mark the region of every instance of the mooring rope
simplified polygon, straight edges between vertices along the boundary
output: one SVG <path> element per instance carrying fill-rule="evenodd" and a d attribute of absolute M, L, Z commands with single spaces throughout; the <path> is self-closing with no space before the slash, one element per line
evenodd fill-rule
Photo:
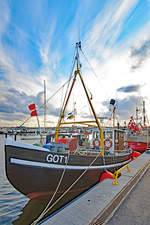
<path fill-rule="evenodd" d="M 35 225 L 43 218 L 45 214 L 49 211 L 63 198 L 65 194 L 67 194 L 70 189 L 76 184 L 87 171 L 93 164 L 100 155 L 100 152 L 90 164 L 87 169 L 85 169 L 81 175 L 71 184 L 73 185 L 70 185 L 70 187 L 56 200 L 49 208 L 46 206 L 47 209 L 45 210 L 44 208 L 44 210 L 41 214 L 31 225 Z M 65 171 L 67 167 L 68 166 L 66 166 Z"/>
<path fill-rule="evenodd" d="M 47 212 L 47 210 L 49 206 L 53 200 L 59 188 L 64 176 L 66 170 L 70 155 L 70 151 L 69 150 L 67 157 L 68 155 L 68 160 L 66 162 L 65 167 L 62 173 L 61 177 L 57 186 L 54 193 L 53 194 L 50 200 L 45 208 L 37 219 L 38 220 L 36 220 L 30 225 L 34 225 L 37 224 L 38 221 L 43 218 L 43 217 Z"/>

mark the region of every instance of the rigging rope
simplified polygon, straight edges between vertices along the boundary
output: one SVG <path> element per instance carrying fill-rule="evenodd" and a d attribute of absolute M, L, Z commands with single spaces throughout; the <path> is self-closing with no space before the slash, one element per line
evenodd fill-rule
<path fill-rule="evenodd" d="M 55 92 L 47 99 L 46 103 L 47 103 L 60 91 L 63 87 L 64 89 L 65 84 L 66 86 L 69 81 L 70 83 L 70 79 L 68 80 Z M 30 117 L 26 119 L 20 126 L 20 127 L 24 125 L 31 117 Z M 43 106 L 46 104 L 42 104 L 42 106 L 41 104 L 37 110 L 39 111 L 42 107 L 43 109 Z M 71 79 L 73 77 L 72 75 Z"/>
<path fill-rule="evenodd" d="M 60 186 L 64 176 L 67 166 L 68 161 L 69 161 L 70 153 L 69 151 L 68 156 L 68 160 L 66 163 L 66 167 L 64 169 L 58 184 L 54 193 L 52 196 L 52 197 L 46 207 L 38 218 L 39 219 L 35 220 L 32 224 L 34 225 L 37 224 L 38 221 L 43 218 L 43 217 L 50 209 L 48 208 L 51 203 L 53 200 Z M 75 53 L 74 55 L 72 65 L 72 67 L 70 75 L 68 82 L 68 86 L 66 91 L 63 103 L 61 108 L 63 109 L 63 107 L 65 103 L 69 87 L 69 86 L 72 76 L 75 65 L 76 60 Z M 62 111 L 61 109 L 60 115 L 61 115 Z"/>
<path fill-rule="evenodd" d="M 36 225 L 43 217 L 43 216 L 55 206 L 68 192 L 81 178 L 93 164 L 97 159 L 100 155 L 101 153 L 100 151 L 98 155 L 97 153 L 97 155 L 89 165 L 81 174 L 70 186 L 54 203 L 50 206 L 50 205 L 56 194 L 64 176 L 65 172 L 66 171 L 69 159 L 69 157 L 67 163 L 66 161 L 66 166 L 63 171 L 61 178 L 57 186 L 53 195 L 48 204 L 41 214 L 40 215 L 32 224 L 32 225 Z M 75 57 L 74 63 L 73 65 L 73 69 L 76 61 L 77 60 L 79 60 L 79 58 Z M 103 155 L 103 162 L 105 166 L 105 159 Z M 81 49 L 81 44 L 79 47 L 80 51 Z M 66 93 L 65 97 L 66 99 L 67 94 L 67 90 Z M 71 72 L 70 78 L 71 78 L 72 73 Z M 63 106 L 65 102 L 65 100 L 65 98 L 64 101 Z M 71 79 L 69 79 L 69 83 L 70 81 Z M 68 155 L 70 156 L 70 152 Z M 76 62 L 79 63 L 79 61 Z M 69 84 L 68 85 L 69 87 Z M 62 111 L 61 112 L 62 114 Z"/>
<path fill-rule="evenodd" d="M 69 88 L 69 84 L 73 76 L 73 72 L 75 64 L 75 50 L 74 53 L 73 57 L 71 70 L 69 79 L 58 89 L 57 90 L 57 91 L 53 93 L 55 94 L 52 94 L 46 101 L 46 105 L 58 92 L 68 84 L 68 86 Z M 32 117 L 29 116 L 21 125 L 17 125 L 21 127 L 22 126 Z M 38 111 L 45 106 L 45 102 L 44 104 L 40 105 L 38 109 L 37 108 Z M 66 92 L 64 100 L 62 105 L 64 105 L 65 100 L 67 93 L 68 92 Z M 68 87 L 67 89 L 68 91 Z M 60 113 L 61 115 L 61 112 Z"/>
<path fill-rule="evenodd" d="M 62 113 L 62 112 L 66 99 L 68 92 L 70 82 L 73 76 L 73 72 L 75 65 L 76 59 L 75 55 L 75 51 L 74 50 L 74 54 L 72 62 L 72 67 L 69 78 L 68 83 L 68 84 L 64 98 L 61 109 L 60 114 L 58 120 L 59 121 L 60 116 L 63 116 L 61 115 Z"/>
<path fill-rule="evenodd" d="M 46 100 L 46 104 L 59 92 L 63 87 L 64 89 L 64 86 L 68 84 L 67 90 L 69 89 L 68 88 L 71 80 L 73 76 L 73 72 L 76 60 L 75 53 L 74 51 L 74 55 L 73 57 L 71 70 L 69 79 L 53 94 Z M 98 78 L 98 77 L 95 72 L 93 68 L 89 62 L 87 58 L 81 48 L 80 49 L 80 50 L 85 58 L 87 62 L 91 68 L 91 69 L 96 77 Z M 20 127 L 24 125 L 31 117 L 30 116 L 20 125 L 19 125 Z M 41 104 L 43 105 L 40 105 L 38 109 L 37 109 L 38 111 L 45 106 L 45 104 Z M 66 92 L 62 106 L 64 106 L 64 103 L 66 99 L 67 93 L 67 91 Z M 60 114 L 61 116 L 61 112 L 62 112 L 61 110 Z M 90 93 L 91 95 L 91 92 Z"/>
<path fill-rule="evenodd" d="M 80 49 L 83 55 L 91 69 L 96 78 L 98 78 L 98 77 L 93 68 L 91 64 L 90 63 L 82 50 L 83 49 Z"/>

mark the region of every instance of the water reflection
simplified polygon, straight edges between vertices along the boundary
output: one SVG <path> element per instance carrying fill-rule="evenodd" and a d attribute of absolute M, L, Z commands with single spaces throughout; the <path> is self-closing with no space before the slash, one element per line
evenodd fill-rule
<path fill-rule="evenodd" d="M 33 221 L 37 219 L 38 217 L 43 211 L 47 205 L 49 201 L 49 200 L 41 198 L 35 198 L 37 199 L 29 200 L 28 202 L 22 210 L 22 212 L 17 219 L 15 219 L 12 223 L 12 224 L 17 225 L 30 225 Z M 48 216 L 49 214 L 48 212 L 44 217 L 44 218 Z"/>

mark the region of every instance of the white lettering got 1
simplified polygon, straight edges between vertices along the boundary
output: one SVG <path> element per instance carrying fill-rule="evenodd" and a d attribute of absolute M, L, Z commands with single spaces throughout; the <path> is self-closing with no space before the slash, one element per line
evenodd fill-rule
<path fill-rule="evenodd" d="M 48 162 L 56 163 L 60 162 L 58 163 L 64 163 L 62 162 L 67 163 L 67 161 L 68 157 L 66 155 L 66 157 L 62 155 L 59 155 L 55 154 L 57 155 L 48 154 L 46 158 L 47 163 Z"/>

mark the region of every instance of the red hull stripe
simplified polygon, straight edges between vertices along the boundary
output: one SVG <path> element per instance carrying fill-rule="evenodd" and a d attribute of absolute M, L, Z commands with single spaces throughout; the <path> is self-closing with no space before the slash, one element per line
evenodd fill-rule
<path fill-rule="evenodd" d="M 33 199 L 46 196 L 52 196 L 54 192 L 50 191 L 52 192 L 35 192 L 27 194 L 26 196 L 32 200 Z M 82 192 L 90 188 L 90 186 L 88 186 L 83 188 L 71 190 L 70 189 L 69 193 L 75 193 Z M 59 191 L 56 193 L 63 194 L 65 190 L 61 191 Z"/>

